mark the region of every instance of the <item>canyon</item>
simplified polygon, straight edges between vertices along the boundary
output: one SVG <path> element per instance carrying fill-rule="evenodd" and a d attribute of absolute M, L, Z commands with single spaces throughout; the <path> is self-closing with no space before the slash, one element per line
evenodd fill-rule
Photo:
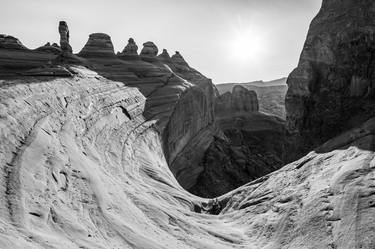
<path fill-rule="evenodd" d="M 110 35 L 102 33 L 91 34 L 82 50 L 76 54 L 72 52 L 68 22 L 59 22 L 60 45 L 48 43 L 36 49 L 27 49 L 16 37 L 0 34 L 0 248 L 265 248 L 304 248 L 375 249 L 375 118 L 372 79 L 374 66 L 372 61 L 375 3 L 369 0 L 323 0 L 322 8 L 312 22 L 298 66 L 288 77 L 285 109 L 279 108 L 280 96 L 286 89 L 285 84 L 281 91 L 273 89 L 259 90 L 262 86 L 232 85 L 224 90 L 191 66 L 177 50 L 171 57 L 165 48 L 160 54 L 157 45 L 150 41 L 144 43 L 140 53 L 135 39 L 130 37 L 122 52 L 115 53 Z M 278 91 L 277 105 L 266 103 L 270 92 Z"/>

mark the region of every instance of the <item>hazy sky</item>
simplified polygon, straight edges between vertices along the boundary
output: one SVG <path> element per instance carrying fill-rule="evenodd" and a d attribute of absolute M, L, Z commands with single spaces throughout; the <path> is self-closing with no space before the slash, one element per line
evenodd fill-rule
<path fill-rule="evenodd" d="M 48 42 L 59 42 L 59 35 L 57 29 L 59 20 L 67 20 L 70 31 L 70 41 L 74 52 L 79 52 L 86 42 L 90 33 L 99 32 L 107 33 L 111 36 L 116 51 L 121 51 L 126 44 L 129 37 L 133 37 L 141 50 L 143 42 L 152 41 L 158 46 L 159 50 L 166 48 L 172 55 L 175 50 L 180 51 L 189 64 L 207 76 L 213 79 L 215 83 L 232 82 L 246 82 L 260 79 L 269 80 L 287 76 L 296 65 L 305 39 L 310 21 L 317 13 L 321 4 L 321 0 L 104 0 L 0 0 L 0 33 L 12 35 L 20 39 L 23 44 L 30 48 L 35 48 Z"/>

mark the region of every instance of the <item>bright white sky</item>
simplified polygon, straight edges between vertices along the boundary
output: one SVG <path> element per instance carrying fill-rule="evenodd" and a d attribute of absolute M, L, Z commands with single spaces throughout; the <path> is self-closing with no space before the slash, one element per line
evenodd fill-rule
<path fill-rule="evenodd" d="M 235 82 L 247 82 L 257 80 L 269 80 L 287 76 L 297 64 L 308 29 L 309 24 L 320 8 L 321 0 L 104 0 L 0 0 L 0 33 L 12 35 L 20 39 L 23 44 L 30 48 L 35 48 L 48 42 L 59 42 L 59 35 L 57 29 L 59 20 L 67 20 L 70 31 L 71 42 L 74 52 L 79 52 L 87 40 L 90 33 L 101 32 L 109 34 L 112 38 L 116 51 L 121 51 L 126 44 L 129 37 L 133 37 L 141 49 L 144 42 L 151 40 L 161 49 L 166 48 L 172 55 L 175 50 L 180 51 L 190 65 L 214 80 L 214 83 Z"/>

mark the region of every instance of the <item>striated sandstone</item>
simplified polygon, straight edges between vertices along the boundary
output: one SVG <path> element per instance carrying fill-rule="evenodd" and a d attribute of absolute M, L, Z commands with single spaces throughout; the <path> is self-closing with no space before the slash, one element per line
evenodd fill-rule
<path fill-rule="evenodd" d="M 80 51 L 78 55 L 82 57 L 88 58 L 93 57 L 113 57 L 115 56 L 114 52 L 114 48 L 111 39 L 109 35 L 102 33 L 93 33 L 95 34 L 90 34 L 89 38 L 83 49 Z"/>
<path fill-rule="evenodd" d="M 129 248 L 215 248 L 330 248 L 350 249 L 358 247 L 368 249 L 373 248 L 375 244 L 373 233 L 375 221 L 374 197 L 375 157 L 374 152 L 351 147 L 355 140 L 347 141 L 348 148 L 324 153 L 313 152 L 281 169 L 217 198 L 217 202 L 193 196 L 181 188 L 170 171 L 163 155 L 159 134 L 153 127 L 153 122 L 142 118 L 145 99 L 137 89 L 126 87 L 122 83 L 110 81 L 83 67 L 70 67 L 75 73 L 74 78 L 64 79 L 54 77 L 40 78 L 31 77 L 0 82 L 1 127 L 0 132 L 0 160 L 1 174 L 0 197 L 3 201 L 0 207 L 0 244 L 2 248 L 106 248 L 110 247 Z M 368 130 L 374 130 L 373 124 L 367 124 Z"/>

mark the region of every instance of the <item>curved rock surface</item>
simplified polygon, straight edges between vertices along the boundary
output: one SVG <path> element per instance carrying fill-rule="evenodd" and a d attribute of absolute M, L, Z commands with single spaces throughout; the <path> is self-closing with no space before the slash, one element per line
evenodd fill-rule
<path fill-rule="evenodd" d="M 210 80 L 191 67 L 171 62 L 134 60 L 127 61 L 115 56 L 104 56 L 95 52 L 84 58 L 76 56 L 83 66 L 58 65 L 49 63 L 56 55 L 27 50 L 1 49 L 0 54 L 0 177 L 0 248 L 7 248 L 213 248 L 299 249 L 304 248 L 371 249 L 375 247 L 375 208 L 374 204 L 375 184 L 374 122 L 370 121 L 330 141 L 301 159 L 215 199 L 205 199 L 190 194 L 178 183 L 168 165 L 171 159 L 186 158 L 189 162 L 201 157 L 204 164 L 215 158 L 220 148 L 228 156 L 218 171 L 208 168 L 212 172 L 233 172 L 233 159 L 254 158 L 245 148 L 234 148 L 245 141 L 257 141 L 254 129 L 278 124 L 258 113 L 241 111 L 239 116 L 229 115 L 216 118 L 214 108 L 217 91 Z M 201 180 L 187 175 L 180 177 L 190 184 Z M 232 128 L 250 133 L 226 132 L 221 132 Z M 165 141 L 175 141 L 174 145 L 166 149 Z M 271 141 L 260 132 L 258 140 Z M 209 153 L 201 155 L 201 149 L 208 146 Z M 237 172 L 251 172 L 252 168 L 242 168 Z M 193 175 L 197 172 L 193 168 L 184 172 Z M 207 187 L 220 189 L 219 182 Z M 277 136 L 271 140 L 276 149 Z M 59 72 L 63 77 L 47 72 Z M 244 167 L 238 159 L 238 167 Z M 248 133 L 254 136 L 247 140 Z"/>
<path fill-rule="evenodd" d="M 375 5 L 374 1 L 368 0 L 355 1 L 351 0 L 324 0 L 320 11 L 311 24 L 298 66 L 289 76 L 288 81 L 289 88 L 286 99 L 287 119 L 289 129 L 299 134 L 297 143 L 301 153 L 305 153 L 315 147 L 346 130 L 359 125 L 375 115 L 375 100 L 374 75 L 375 63 L 374 57 L 375 41 L 374 37 L 375 31 Z"/>
<path fill-rule="evenodd" d="M 375 211 L 374 201 L 375 191 L 375 153 L 353 147 L 321 154 L 313 153 L 279 170 L 220 197 L 215 201 L 195 197 L 181 188 L 170 171 L 163 155 L 159 134 L 153 127 L 153 122 L 145 120 L 142 115 L 145 99 L 137 89 L 126 87 L 121 83 L 108 80 L 82 67 L 66 68 L 75 75 L 71 78 L 41 77 L 0 81 L 0 128 L 1 203 L 0 208 L 0 248 L 29 248 L 214 248 L 338 248 L 342 249 L 361 248 L 369 249 L 374 247 Z M 349 146 L 354 141 L 346 141 Z"/>

